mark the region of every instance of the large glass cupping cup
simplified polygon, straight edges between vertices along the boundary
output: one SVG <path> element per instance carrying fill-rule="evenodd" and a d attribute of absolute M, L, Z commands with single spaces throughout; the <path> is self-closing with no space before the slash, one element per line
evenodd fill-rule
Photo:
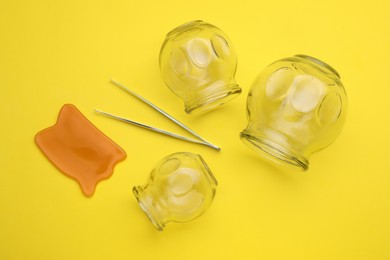
<path fill-rule="evenodd" d="M 334 141 L 342 129 L 346 117 L 347 103 L 346 93 L 337 71 L 327 64 L 315 58 L 304 55 L 298 55 L 277 61 L 268 66 L 257 78 L 253 84 L 248 95 L 247 104 L 248 125 L 241 133 L 241 138 L 244 143 L 264 157 L 276 162 L 291 166 L 306 171 L 309 166 L 309 156 L 313 153 L 326 147 Z"/>
<path fill-rule="evenodd" d="M 217 183 L 216 179 L 205 162 L 200 155 L 184 152 L 170 155 L 161 160 L 152 171 L 146 185 L 142 186 L 134 186 L 133 192 L 140 206 L 157 229 L 162 231 L 168 222 L 187 222 L 196 218 L 203 214 L 210 205 L 215 195 Z"/>
<path fill-rule="evenodd" d="M 228 37 L 223 31 L 211 24 L 199 20 L 184 24 L 174 29 L 168 33 L 160 51 L 160 68 L 163 80 L 173 93 L 183 99 L 186 113 L 209 111 L 227 102 L 236 97 L 241 93 L 241 89 L 236 82 L 234 78 L 237 66 L 237 59 L 236 54 Z"/>

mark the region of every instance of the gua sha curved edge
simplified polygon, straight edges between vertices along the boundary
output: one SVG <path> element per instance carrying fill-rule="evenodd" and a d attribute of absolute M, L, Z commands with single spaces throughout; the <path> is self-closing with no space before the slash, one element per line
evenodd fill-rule
<path fill-rule="evenodd" d="M 102 179 L 107 179 L 112 175 L 115 165 L 126 158 L 126 154 L 124 150 L 100 131 L 72 104 L 65 104 L 60 111 L 56 124 L 37 133 L 35 137 L 35 141 L 37 145 L 48 159 L 54 165 L 63 173 L 67 176 L 72 178 L 78 182 L 85 196 L 89 197 L 93 195 L 97 185 Z"/>

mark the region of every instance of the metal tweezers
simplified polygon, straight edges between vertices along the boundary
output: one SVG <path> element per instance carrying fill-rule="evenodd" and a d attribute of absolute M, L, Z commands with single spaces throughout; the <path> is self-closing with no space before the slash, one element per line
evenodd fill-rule
<path fill-rule="evenodd" d="M 154 109 L 191 134 L 199 140 L 189 138 L 173 133 L 151 126 L 131 120 L 96 109 L 95 108 L 95 112 L 96 112 L 111 118 L 128 123 L 145 129 L 153 131 L 172 137 L 193 143 L 204 145 L 212 148 L 217 150 L 221 150 L 221 148 L 207 141 L 198 134 L 175 118 L 157 106 L 138 94 L 128 88 L 120 83 L 110 78 L 110 82 L 117 86 L 128 93 L 140 100 Z"/>

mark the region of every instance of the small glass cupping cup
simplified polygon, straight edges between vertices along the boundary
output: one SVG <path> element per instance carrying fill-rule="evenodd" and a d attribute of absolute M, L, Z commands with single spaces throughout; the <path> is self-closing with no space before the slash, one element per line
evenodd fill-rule
<path fill-rule="evenodd" d="M 171 91 L 183 100 L 185 105 L 185 112 L 190 113 L 209 111 L 231 100 L 236 97 L 241 93 L 241 89 L 235 81 L 235 74 L 237 66 L 237 57 L 231 42 L 225 33 L 220 29 L 208 23 L 198 20 L 181 25 L 168 33 L 160 51 L 160 68 L 163 80 Z"/>
<path fill-rule="evenodd" d="M 182 223 L 190 221 L 200 216 L 205 212 L 212 202 L 216 191 L 217 181 L 213 174 L 201 156 L 196 154 L 185 152 L 181 152 L 172 154 L 162 159 L 155 167 L 152 171 L 146 185 L 142 186 L 134 186 L 133 192 L 140 206 L 153 224 L 158 230 L 162 231 L 168 222 L 177 222 Z"/>

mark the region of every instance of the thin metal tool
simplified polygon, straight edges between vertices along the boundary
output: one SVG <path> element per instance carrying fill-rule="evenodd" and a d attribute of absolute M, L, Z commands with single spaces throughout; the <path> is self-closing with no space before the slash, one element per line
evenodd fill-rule
<path fill-rule="evenodd" d="M 153 131 L 166 135 L 179 139 L 190 142 L 203 145 L 208 146 L 217 150 L 220 150 L 220 148 L 209 144 L 203 141 L 193 139 L 183 136 L 173 133 L 157 128 L 147 125 L 131 120 L 115 115 L 96 109 L 95 108 L 95 112 L 99 113 L 108 117 L 118 120 L 149 130 Z"/>
<path fill-rule="evenodd" d="M 163 115 L 182 128 L 196 137 L 200 140 L 217 150 L 221 149 L 217 146 L 209 142 L 203 138 L 198 134 L 187 126 L 182 123 L 178 120 L 151 102 L 143 97 L 139 95 L 122 84 L 110 78 L 110 80 L 112 83 L 133 96 L 142 101 Z"/>

